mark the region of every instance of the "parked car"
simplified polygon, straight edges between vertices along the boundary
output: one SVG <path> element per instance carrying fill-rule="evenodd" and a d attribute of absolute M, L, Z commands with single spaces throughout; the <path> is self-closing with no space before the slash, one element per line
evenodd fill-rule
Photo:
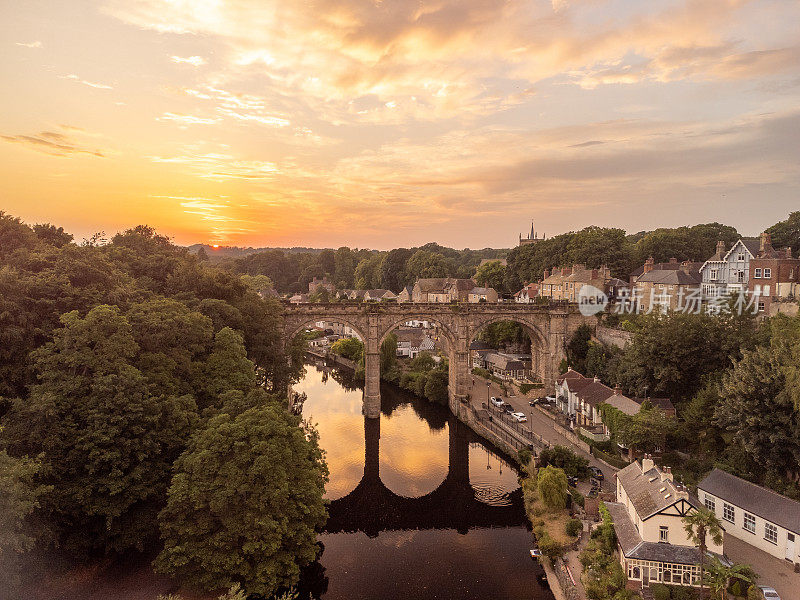
<path fill-rule="evenodd" d="M 596 489 L 599 490 L 601 487 L 601 483 L 599 480 L 594 477 L 592 477 L 590 481 L 590 482 L 592 489 Z"/>
<path fill-rule="evenodd" d="M 568 485 L 572 487 L 577 487 L 578 481 L 578 477 L 574 476 L 568 476 Z"/>
<path fill-rule="evenodd" d="M 781 600 L 781 599 L 776 590 L 769 586 L 763 585 L 759 585 L 758 587 L 766 600 Z"/>
<path fill-rule="evenodd" d="M 534 398 L 529 401 L 529 406 L 534 406 L 542 401 L 542 399 L 540 398 Z"/>
<path fill-rule="evenodd" d="M 515 421 L 519 423 L 526 422 L 527 418 L 525 414 L 521 412 L 514 412 L 510 414 L 512 415 L 511 416 Z"/>
<path fill-rule="evenodd" d="M 499 408 L 500 407 L 504 406 L 505 402 L 501 399 L 503 398 L 495 397 L 491 397 L 490 400 L 493 405 Z"/>
<path fill-rule="evenodd" d="M 504 404 L 503 409 L 505 413 L 509 414 L 509 415 L 514 413 L 515 412 L 514 408 L 510 405 L 508 404 Z"/>
<path fill-rule="evenodd" d="M 550 403 L 554 404 L 556 402 L 556 398 L 554 395 L 550 395 L 545 397 L 544 400 L 546 403 Z"/>
<path fill-rule="evenodd" d="M 589 469 L 592 475 L 592 476 L 601 481 L 604 480 L 604 475 L 602 471 L 602 470 L 595 466 L 590 466 Z"/>

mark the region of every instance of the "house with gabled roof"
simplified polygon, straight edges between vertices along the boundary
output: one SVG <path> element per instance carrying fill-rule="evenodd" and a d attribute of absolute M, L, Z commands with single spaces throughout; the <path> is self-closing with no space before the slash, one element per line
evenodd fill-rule
<path fill-rule="evenodd" d="M 703 263 L 699 270 L 703 296 L 710 298 L 718 297 L 746 290 L 748 286 L 750 262 L 758 253 L 761 240 L 740 238 L 730 249 L 726 251 L 724 241 L 718 241 L 715 254 Z"/>
<path fill-rule="evenodd" d="M 707 508 L 717 514 L 723 524 L 725 533 L 772 555 L 781 560 L 785 560 L 796 565 L 800 563 L 800 503 L 775 492 L 716 468 L 698 484 L 698 496 Z"/>
<path fill-rule="evenodd" d="M 689 586 L 698 586 L 700 574 L 700 553 L 688 536 L 682 518 L 697 511 L 700 505 L 698 500 L 690 495 L 686 487 L 673 481 L 671 470 L 667 467 L 659 468 L 650 455 L 645 455 L 641 462 L 634 462 L 616 473 L 616 502 L 609 502 L 605 504 L 612 518 L 620 552 L 620 563 L 630 582 L 647 588 L 654 583 Z M 714 544 L 713 540 L 707 539 L 707 552 L 724 560 L 723 546 Z"/>

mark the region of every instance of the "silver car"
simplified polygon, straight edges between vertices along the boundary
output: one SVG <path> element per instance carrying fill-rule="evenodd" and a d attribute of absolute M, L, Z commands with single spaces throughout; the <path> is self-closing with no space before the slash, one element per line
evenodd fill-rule
<path fill-rule="evenodd" d="M 763 585 L 759 585 L 758 587 L 761 591 L 762 595 L 764 596 L 765 600 L 781 600 L 781 599 L 776 590 L 772 587 Z"/>

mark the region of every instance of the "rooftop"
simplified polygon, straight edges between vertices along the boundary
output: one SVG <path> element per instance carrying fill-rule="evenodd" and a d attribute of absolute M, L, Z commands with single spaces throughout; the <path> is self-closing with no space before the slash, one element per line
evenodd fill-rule
<path fill-rule="evenodd" d="M 698 484 L 698 490 L 702 490 L 735 505 L 772 523 L 800 535 L 800 502 L 795 501 L 766 488 L 759 486 L 719 469 L 715 468 L 709 475 Z"/>

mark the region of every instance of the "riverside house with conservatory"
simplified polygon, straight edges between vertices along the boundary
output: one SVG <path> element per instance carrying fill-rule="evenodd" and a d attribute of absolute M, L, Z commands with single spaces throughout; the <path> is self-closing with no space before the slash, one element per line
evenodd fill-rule
<path fill-rule="evenodd" d="M 698 497 L 708 509 L 716 513 L 722 523 L 726 534 L 739 539 L 781 560 L 800 565 L 800 503 L 716 468 L 698 484 Z"/>
<path fill-rule="evenodd" d="M 629 580 L 629 586 L 637 588 L 649 587 L 653 583 L 699 587 L 700 565 L 700 553 L 689 538 L 684 528 L 683 517 L 697 511 L 699 503 L 696 498 L 691 497 L 686 487 L 674 482 L 669 467 L 659 468 L 648 454 L 640 462 L 633 462 L 616 474 L 616 502 L 605 503 L 614 523 L 620 555 L 620 563 Z M 724 560 L 723 547 L 708 539 L 707 552 Z"/>

